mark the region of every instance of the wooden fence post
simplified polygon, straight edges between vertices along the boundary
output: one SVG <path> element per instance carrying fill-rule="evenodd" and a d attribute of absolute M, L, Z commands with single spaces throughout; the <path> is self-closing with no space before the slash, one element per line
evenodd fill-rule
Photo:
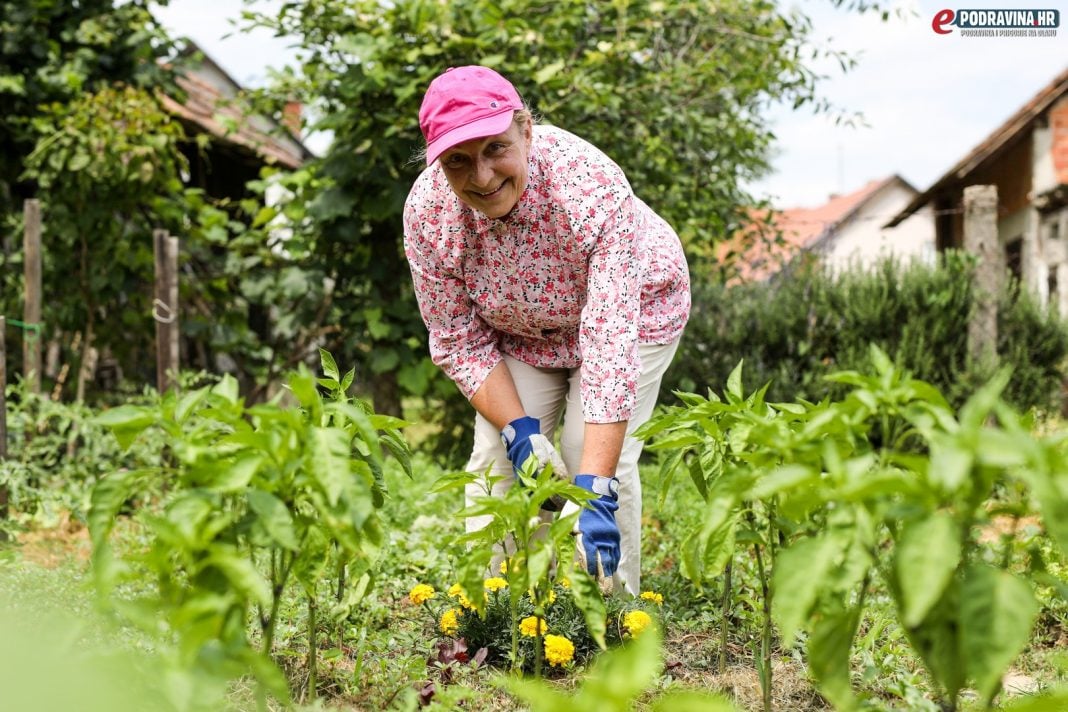
<path fill-rule="evenodd" d="M 178 277 L 178 238 L 168 235 L 167 230 L 153 230 L 155 265 L 155 297 L 153 303 L 153 315 L 156 322 L 157 362 L 157 389 L 161 394 L 176 386 L 179 366 Z"/>
<path fill-rule="evenodd" d="M 6 370 L 6 343 L 5 339 L 6 327 L 6 317 L 0 315 L 0 462 L 7 458 L 7 430 L 6 407 L 6 385 L 7 381 Z M 0 484 L 0 519 L 8 519 L 8 503 L 9 495 L 6 486 Z M 0 530 L 0 541 L 5 541 L 6 535 Z"/>
<path fill-rule="evenodd" d="M 25 295 L 23 319 L 25 330 L 23 336 L 23 368 L 28 389 L 31 393 L 39 393 L 41 380 L 41 339 L 42 279 L 41 256 L 41 221 L 40 202 L 36 199 L 27 199 L 24 203 L 24 260 Z"/>
<path fill-rule="evenodd" d="M 997 185 L 977 185 L 964 188 L 963 196 L 963 242 L 965 250 L 978 257 L 974 281 L 974 310 L 968 326 L 968 358 L 973 362 L 993 367 L 997 364 L 998 314 L 998 301 L 1002 288 L 1003 273 L 1005 268 L 1004 257 L 998 236 L 997 217 Z"/>

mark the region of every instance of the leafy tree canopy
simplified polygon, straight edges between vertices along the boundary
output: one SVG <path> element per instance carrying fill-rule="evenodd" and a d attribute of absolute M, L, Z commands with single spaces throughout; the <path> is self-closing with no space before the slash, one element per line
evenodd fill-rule
<path fill-rule="evenodd" d="M 308 209 L 318 234 L 315 253 L 325 272 L 334 277 L 334 312 L 346 342 L 328 345 L 363 363 L 364 378 L 374 384 L 378 409 L 396 411 L 401 392 L 425 395 L 456 393 L 438 382 L 426 356 L 425 335 L 410 288 L 401 248 L 401 214 L 405 197 L 422 166 L 411 159 L 423 143 L 416 120 L 422 95 L 432 78 L 449 66 L 477 63 L 493 67 L 508 76 L 541 119 L 579 134 L 601 148 L 624 168 L 638 194 L 677 228 L 694 262 L 704 259 L 713 243 L 735 229 L 742 207 L 754 204 L 742 185 L 766 171 L 772 134 L 762 115 L 770 102 L 819 105 L 815 93 L 816 77 L 806 65 L 809 21 L 764 0 L 642 0 L 530 2 L 526 0 L 399 0 L 395 2 L 310 0 L 284 3 L 276 14 L 246 12 L 250 23 L 293 38 L 301 53 L 300 66 L 283 74 L 275 89 L 280 98 L 302 97 L 322 117 L 316 127 L 333 132 L 334 142 L 318 167 L 325 184 Z"/>
<path fill-rule="evenodd" d="M 96 90 L 118 80 L 137 86 L 160 85 L 167 73 L 155 60 L 169 52 L 169 45 L 147 9 L 151 5 L 165 5 L 166 1 L 137 0 L 121 3 L 111 0 L 0 0 L 0 98 L 5 108 L 0 114 L 0 214 L 19 209 L 21 198 L 30 197 L 28 188 L 18 186 L 23 160 L 30 152 L 37 138 L 31 122 L 49 104 L 72 101 L 84 92 Z"/>

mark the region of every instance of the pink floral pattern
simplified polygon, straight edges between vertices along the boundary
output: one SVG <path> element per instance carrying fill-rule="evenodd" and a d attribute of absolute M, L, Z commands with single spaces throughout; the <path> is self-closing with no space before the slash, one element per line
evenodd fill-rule
<path fill-rule="evenodd" d="M 589 143 L 559 128 L 535 125 L 528 184 L 516 208 L 504 219 L 493 220 L 463 204 L 453 192 L 437 162 L 418 177 L 407 199 L 404 214 L 405 248 L 421 313 L 429 331 L 431 357 L 470 399 L 505 353 L 536 367 L 571 368 L 581 365 L 581 391 L 585 421 L 599 423 L 626 421 L 633 411 L 639 370 L 638 343 L 668 344 L 682 333 L 690 309 L 689 276 L 681 244 L 672 228 L 634 195 L 622 169 Z"/>

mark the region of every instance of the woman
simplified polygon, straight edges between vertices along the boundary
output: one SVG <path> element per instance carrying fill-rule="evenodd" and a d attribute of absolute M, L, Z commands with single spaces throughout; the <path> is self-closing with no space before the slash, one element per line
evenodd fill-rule
<path fill-rule="evenodd" d="M 426 143 L 426 169 L 417 179 L 407 199 L 404 214 L 405 248 L 421 313 L 428 329 L 432 358 L 458 386 L 476 410 L 474 447 L 467 469 L 511 474 L 533 455 L 540 466 L 559 458 L 551 443 L 562 414 L 560 454 L 575 484 L 597 495 L 577 518 L 578 550 L 590 573 L 611 577 L 632 596 L 640 591 L 641 490 L 637 467 L 642 443 L 628 435 L 651 415 L 661 379 L 676 350 L 690 307 L 688 271 L 681 245 L 673 229 L 634 195 L 621 169 L 595 147 L 558 127 L 536 126 L 512 84 L 490 68 L 469 66 L 449 69 L 430 84 L 418 115 Z M 486 526 L 487 518 L 472 518 L 467 528 Z"/>

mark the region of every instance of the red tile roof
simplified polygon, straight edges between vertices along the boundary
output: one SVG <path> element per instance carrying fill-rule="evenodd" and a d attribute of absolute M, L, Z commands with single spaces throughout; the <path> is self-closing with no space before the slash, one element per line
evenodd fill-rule
<path fill-rule="evenodd" d="M 865 203 L 881 190 L 897 181 L 904 181 L 896 175 L 879 180 L 872 180 L 860 189 L 845 195 L 833 195 L 827 203 L 813 208 L 792 208 L 781 211 L 754 213 L 751 225 L 717 247 L 717 259 L 722 265 L 732 259 L 732 253 L 737 254 L 735 266 L 736 277 L 731 281 L 760 281 L 771 277 L 801 253 L 812 249 L 825 237 L 850 220 Z M 781 238 L 776 240 L 776 232 L 781 232 Z"/>
<path fill-rule="evenodd" d="M 249 149 L 268 162 L 274 162 L 293 170 L 313 155 L 289 129 L 268 118 L 255 114 L 235 98 L 242 89 L 225 71 L 191 41 L 187 55 L 194 55 L 194 59 L 186 58 L 175 81 L 186 94 L 185 100 L 180 102 L 168 96 L 163 97 L 163 106 L 168 111 L 218 139 Z M 220 77 L 229 85 L 232 96 L 225 95 L 218 85 L 211 81 L 209 71 Z"/>
<path fill-rule="evenodd" d="M 885 226 L 894 227 L 932 200 L 936 192 L 954 183 L 964 180 L 968 175 L 988 161 L 998 156 L 1013 144 L 1013 140 L 1026 130 L 1060 98 L 1068 94 L 1068 67 L 1051 82 L 979 144 L 931 186 L 917 196 Z M 1063 182 L 1065 178 L 1064 173 L 1059 173 L 1057 178 Z"/>

